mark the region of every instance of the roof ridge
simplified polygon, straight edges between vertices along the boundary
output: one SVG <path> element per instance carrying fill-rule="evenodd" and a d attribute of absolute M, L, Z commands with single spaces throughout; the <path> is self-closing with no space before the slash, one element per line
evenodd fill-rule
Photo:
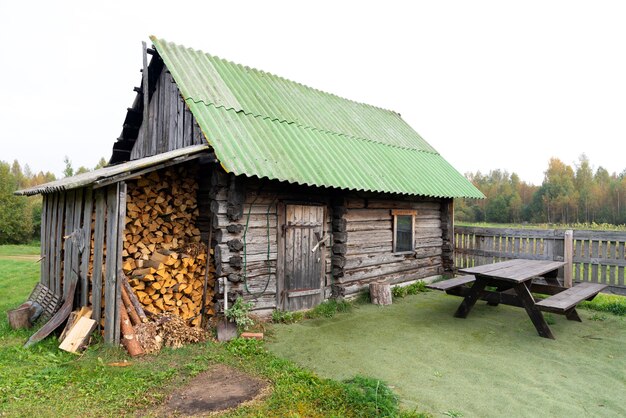
<path fill-rule="evenodd" d="M 219 60 L 242 68 L 251 70 L 263 74 L 267 74 L 278 79 L 301 86 L 307 89 L 340 99 L 348 102 L 383 111 L 393 114 L 401 119 L 402 119 L 401 114 L 396 111 L 367 103 L 354 100 L 304 84 L 294 80 L 254 67 L 247 66 L 225 58 L 220 57 L 217 55 L 213 55 L 202 50 L 189 47 L 159 38 L 154 35 L 150 35 L 150 39 L 153 43 L 155 40 L 177 46 L 192 51 L 201 53 Z"/>
<path fill-rule="evenodd" d="M 222 109 L 226 111 L 231 111 L 235 113 L 241 113 L 247 116 L 251 116 L 255 118 L 259 118 L 273 122 L 283 123 L 293 125 L 314 131 L 326 133 L 333 135 L 360 140 L 385 146 L 398 149 L 414 151 L 436 155 L 441 155 L 436 150 L 433 152 L 427 150 L 391 144 L 366 138 L 333 131 L 316 127 L 305 125 L 294 121 L 290 121 L 275 117 L 262 115 L 251 112 L 247 112 L 244 110 L 237 110 L 232 107 L 227 107 L 223 105 L 216 105 L 213 103 L 207 103 L 202 100 L 196 100 L 190 97 L 191 98 L 184 98 L 185 102 L 190 101 L 196 104 L 202 104 L 208 107 L 212 107 L 216 109 Z"/>

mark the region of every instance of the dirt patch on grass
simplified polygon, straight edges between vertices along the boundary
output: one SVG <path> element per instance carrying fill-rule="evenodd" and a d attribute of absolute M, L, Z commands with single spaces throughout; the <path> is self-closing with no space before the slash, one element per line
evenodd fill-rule
<path fill-rule="evenodd" d="M 173 392 L 163 405 L 150 413 L 159 416 L 178 416 L 182 417 L 197 416 L 204 416 L 234 408 L 244 403 L 253 401 L 263 397 L 269 392 L 269 384 L 265 381 L 224 365 L 217 365 L 211 369 L 196 376 L 189 383 Z"/>

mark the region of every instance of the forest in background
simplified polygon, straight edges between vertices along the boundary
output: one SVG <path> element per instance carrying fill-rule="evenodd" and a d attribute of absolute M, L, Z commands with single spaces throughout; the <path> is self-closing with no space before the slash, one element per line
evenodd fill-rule
<path fill-rule="evenodd" d="M 538 186 L 522 181 L 517 174 L 501 170 L 494 170 L 485 175 L 480 172 L 466 174 L 467 178 L 485 195 L 487 199 L 458 199 L 455 203 L 455 220 L 459 222 L 578 224 L 603 224 L 626 225 L 626 169 L 619 173 L 610 173 L 601 166 L 594 169 L 586 156 L 582 155 L 573 167 L 556 158 L 550 159 L 542 184 Z M 21 166 L 17 160 L 10 164 L 0 160 L 0 244 L 17 244 L 39 239 L 41 220 L 41 196 L 22 197 L 13 195 L 16 190 L 31 187 L 55 180 L 56 176 L 49 172 L 33 172 L 28 165 Z M 86 167 L 73 168 L 70 160 L 66 156 L 63 178 L 89 171 Z M 94 169 L 107 165 L 102 157 Z"/>
<path fill-rule="evenodd" d="M 56 180 L 56 176 L 50 172 L 33 172 L 28 164 L 23 166 L 16 160 L 11 164 L 0 160 L 0 244 L 23 244 L 39 239 L 41 223 L 42 200 L 40 195 L 26 197 L 22 196 L 16 196 L 12 194 L 17 190 L 33 187 L 45 183 Z M 75 170 L 69 158 L 65 156 L 63 177 L 69 177 L 76 174 L 87 172 L 92 170 L 82 166 Z M 102 157 L 94 169 L 106 166 L 106 160 Z"/>
<path fill-rule="evenodd" d="M 587 156 L 583 154 L 573 167 L 556 158 L 550 158 L 541 186 L 536 186 L 521 180 L 517 174 L 501 170 L 494 170 L 485 175 L 480 172 L 466 174 L 467 178 L 485 195 L 487 199 L 458 199 L 455 203 L 455 219 L 460 222 L 519 223 L 578 224 L 603 224 L 622 225 L 626 224 L 626 168 L 620 173 L 610 173 L 603 167 L 593 168 Z"/>

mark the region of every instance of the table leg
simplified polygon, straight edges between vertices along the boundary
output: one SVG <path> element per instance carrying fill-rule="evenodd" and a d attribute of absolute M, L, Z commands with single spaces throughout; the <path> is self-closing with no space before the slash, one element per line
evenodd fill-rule
<path fill-rule="evenodd" d="M 560 287 L 562 286 L 557 277 L 558 277 L 558 270 L 555 270 L 544 274 L 543 278 L 546 282 L 547 284 Z"/>
<path fill-rule="evenodd" d="M 534 325 L 539 335 L 545 338 L 555 339 L 540 310 L 535 307 L 535 302 L 528 288 L 525 283 L 520 283 L 515 286 L 515 290 L 523 305 L 527 313 Z"/>
<path fill-rule="evenodd" d="M 469 313 L 476 302 L 480 297 L 488 282 L 478 277 L 477 277 L 468 294 L 463 300 L 454 315 L 455 317 L 462 318 L 466 318 Z"/>
<path fill-rule="evenodd" d="M 577 312 L 575 308 L 572 308 L 571 310 L 565 313 L 566 318 L 569 320 L 577 321 L 578 322 L 582 322 L 582 321 Z"/>

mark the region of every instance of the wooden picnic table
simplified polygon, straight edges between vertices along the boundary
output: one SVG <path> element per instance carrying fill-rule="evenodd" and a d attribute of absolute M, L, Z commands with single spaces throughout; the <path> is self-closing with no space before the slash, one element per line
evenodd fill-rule
<path fill-rule="evenodd" d="M 450 294 L 460 296 L 464 298 L 453 316 L 465 319 L 479 298 L 486 301 L 491 305 L 505 304 L 524 308 L 534 325 L 539 335 L 546 338 L 555 339 L 543 316 L 542 311 L 547 311 L 565 315 L 568 320 L 581 321 L 575 309 L 577 304 L 584 300 L 592 299 L 607 286 L 593 283 L 582 283 L 570 288 L 563 287 L 557 278 L 558 269 L 563 266 L 565 262 L 537 260 L 515 259 L 507 261 L 467 268 L 459 269 L 465 276 L 436 283 L 428 286 L 434 289 L 443 290 Z M 533 292 L 552 296 L 545 299 L 535 298 Z"/>

